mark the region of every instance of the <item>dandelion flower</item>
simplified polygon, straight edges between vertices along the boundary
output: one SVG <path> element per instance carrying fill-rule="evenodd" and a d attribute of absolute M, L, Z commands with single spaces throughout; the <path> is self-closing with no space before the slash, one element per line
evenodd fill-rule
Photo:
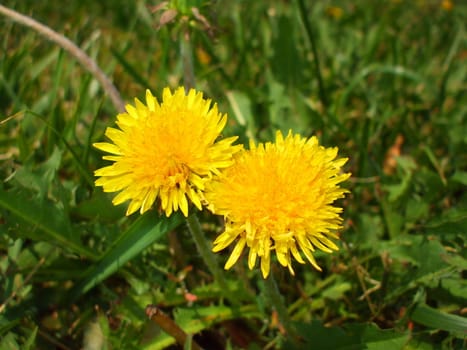
<path fill-rule="evenodd" d="M 203 94 L 192 89 L 186 94 L 182 86 L 172 94 L 169 88 L 164 89 L 161 104 L 147 89 L 146 94 L 146 105 L 135 98 L 135 106 L 126 105 L 126 113 L 118 114 L 116 123 L 119 128 L 107 128 L 105 134 L 112 142 L 94 143 L 95 147 L 110 154 L 102 158 L 114 163 L 95 171 L 97 186 L 102 186 L 105 192 L 119 192 L 112 201 L 116 205 L 130 201 L 126 214 L 129 215 L 139 210 L 141 214 L 150 209 L 159 197 L 161 210 L 168 216 L 179 209 L 187 217 L 190 200 L 198 209 L 202 209 L 203 193 L 206 183 L 223 168 L 230 166 L 233 162 L 232 155 L 242 147 L 232 145 L 236 137 L 218 140 L 227 120 L 227 116 L 219 114 L 216 103 L 211 108 L 211 100 L 203 98 Z"/>
<path fill-rule="evenodd" d="M 225 265 L 225 269 L 232 267 L 238 260 L 246 245 L 249 249 L 248 258 L 248 265 L 251 270 L 259 257 L 263 278 L 267 277 L 270 271 L 271 251 L 275 251 L 278 262 L 293 274 L 292 257 L 300 263 L 305 264 L 302 253 L 315 269 L 321 270 L 312 254 L 317 249 L 329 253 L 339 249 L 333 241 L 338 239 L 336 232 L 341 227 L 342 219 L 340 215 L 343 209 L 332 205 L 334 201 L 343 197 L 347 190 L 340 188 L 338 184 L 349 178 L 350 173 L 341 173 L 341 167 L 347 162 L 345 158 L 336 159 L 338 149 L 320 146 L 316 137 L 307 139 L 289 132 L 286 138 L 278 130 L 275 143 L 255 144 L 250 141 L 250 150 L 243 150 L 234 156 L 235 163 L 208 185 L 205 194 L 211 211 L 225 217 L 225 229 L 214 242 L 213 252 L 218 252 L 235 243 L 235 245 Z"/>

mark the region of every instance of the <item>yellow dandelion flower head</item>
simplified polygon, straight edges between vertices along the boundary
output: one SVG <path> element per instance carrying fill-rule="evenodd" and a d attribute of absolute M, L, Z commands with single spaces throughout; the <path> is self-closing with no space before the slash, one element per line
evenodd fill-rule
<path fill-rule="evenodd" d="M 255 144 L 250 142 L 250 150 L 243 150 L 235 155 L 233 165 L 225 170 L 213 181 L 207 187 L 205 194 L 211 211 L 225 217 L 225 230 L 214 241 L 213 251 L 220 251 L 235 242 L 235 246 L 224 267 L 228 269 L 236 263 L 246 246 L 249 248 L 248 265 L 250 269 L 254 267 L 259 256 L 263 278 L 267 277 L 270 270 L 271 251 L 275 251 L 279 263 L 288 268 L 293 276 L 292 257 L 300 263 L 305 263 L 302 253 L 316 269 L 321 270 L 312 254 L 316 248 L 329 253 L 339 249 L 332 239 L 338 239 L 336 232 L 341 227 L 342 219 L 340 215 L 342 208 L 333 206 L 333 201 L 343 197 L 347 191 L 338 185 L 350 177 L 350 173 L 341 173 L 341 167 L 347 162 L 345 158 L 336 159 L 338 149 L 320 146 L 316 137 L 307 139 L 289 132 L 285 139 L 278 130 L 275 143 Z"/>
<path fill-rule="evenodd" d="M 111 141 L 93 144 L 97 148 L 112 155 L 102 157 L 114 163 L 95 171 L 97 177 L 96 186 L 102 186 L 105 192 L 119 192 L 113 200 L 113 204 L 117 205 L 130 200 L 126 215 L 129 215 L 139 210 L 141 214 L 150 209 L 158 197 L 160 201 L 160 206 L 167 216 L 179 209 L 184 215 L 188 216 L 189 199 L 198 209 L 202 209 L 203 193 L 206 183 L 223 168 L 230 166 L 233 162 L 232 157 L 242 146 L 232 146 L 237 137 L 219 139 L 228 117 L 219 113 L 216 104 L 211 107 L 211 100 L 203 98 L 203 94 L 192 89 L 186 94 L 181 86 L 172 93 L 167 87 L 163 91 L 161 103 L 147 89 L 146 93 L 146 105 L 135 98 L 135 105 L 126 105 L 126 113 L 122 113 L 117 116 L 117 128 L 107 128 L 105 134 Z"/>

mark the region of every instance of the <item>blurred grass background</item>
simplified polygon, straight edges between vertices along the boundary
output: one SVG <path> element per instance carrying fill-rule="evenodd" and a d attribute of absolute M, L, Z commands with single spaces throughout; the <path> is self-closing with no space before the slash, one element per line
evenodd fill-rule
<path fill-rule="evenodd" d="M 467 4 L 463 1 L 420 0 L 378 1 L 174 1 L 179 8 L 197 6 L 206 23 L 187 12 L 187 23 L 180 12 L 173 22 L 160 26 L 161 12 L 153 13 L 147 8 L 158 3 L 139 1 L 22 1 L 3 1 L 3 5 L 24 13 L 62 33 L 86 51 L 111 78 L 126 102 L 132 103 L 134 96 L 143 99 L 146 87 L 159 97 L 163 87 L 183 85 L 184 71 L 181 50 L 181 26 L 189 23 L 196 87 L 218 103 L 220 110 L 229 114 L 228 135 L 239 134 L 242 142 L 271 140 L 276 129 L 318 136 L 325 146 L 339 146 L 340 155 L 350 158 L 346 168 L 354 175 L 346 184 L 352 193 L 343 201 L 345 226 L 341 233 L 340 251 L 332 255 L 316 254 L 324 270 L 321 274 L 307 265 L 297 266 L 295 279 L 276 265 L 275 273 L 288 310 L 301 336 L 317 349 L 460 349 L 466 345 L 466 322 L 467 142 Z M 294 348 L 283 334 L 272 305 L 265 304 L 264 287 L 258 271 L 248 271 L 243 263 L 226 274 L 241 303 L 240 310 L 222 301 L 222 293 L 194 249 L 192 239 L 178 217 L 167 220 L 152 212 L 142 217 L 124 217 L 125 206 L 113 207 L 109 197 L 93 187 L 93 170 L 105 164 L 91 143 L 103 140 L 104 128 L 113 124 L 117 111 L 96 80 L 63 50 L 31 30 L 1 16 L 0 21 L 0 148 L 2 184 L 0 188 L 0 349 L 157 349 L 175 345 L 173 340 L 149 321 L 143 312 L 147 304 L 157 304 L 206 349 L 239 348 Z M 210 239 L 220 232 L 219 221 L 202 221 Z M 227 252 L 218 258 L 221 265 L 226 260 Z"/>

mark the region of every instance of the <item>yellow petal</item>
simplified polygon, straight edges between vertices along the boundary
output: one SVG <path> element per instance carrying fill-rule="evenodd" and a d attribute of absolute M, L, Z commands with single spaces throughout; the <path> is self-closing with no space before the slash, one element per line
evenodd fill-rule
<path fill-rule="evenodd" d="M 237 243 L 230 256 L 226 263 L 224 268 L 227 270 L 229 269 L 236 263 L 240 256 L 245 246 L 246 242 L 245 238 L 241 238 Z"/>
<path fill-rule="evenodd" d="M 263 277 L 263 278 L 267 278 L 269 274 L 270 270 L 270 255 L 269 253 L 262 257 L 261 258 L 261 269 Z"/>
<path fill-rule="evenodd" d="M 109 153 L 120 155 L 122 154 L 121 149 L 117 146 L 116 145 L 104 142 L 100 143 L 93 143 L 93 147 L 94 147 L 102 151 Z"/>
<path fill-rule="evenodd" d="M 248 266 L 250 270 L 255 266 L 256 262 L 257 254 L 255 250 L 254 249 L 250 249 L 248 257 Z"/>

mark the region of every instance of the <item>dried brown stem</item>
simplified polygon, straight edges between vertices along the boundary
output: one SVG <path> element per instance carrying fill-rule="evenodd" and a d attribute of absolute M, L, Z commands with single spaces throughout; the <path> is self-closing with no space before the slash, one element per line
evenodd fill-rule
<path fill-rule="evenodd" d="M 168 334 L 172 336 L 181 346 L 184 346 L 189 336 L 169 317 L 158 308 L 153 305 L 148 305 L 145 310 L 147 316 L 154 322 L 164 331 Z M 202 350 L 202 348 L 192 339 L 191 350 Z"/>
<path fill-rule="evenodd" d="M 0 13 L 23 25 L 31 28 L 49 40 L 57 44 L 71 55 L 86 69 L 97 79 L 102 86 L 105 92 L 107 93 L 116 109 L 122 113 L 125 109 L 125 105 L 118 91 L 106 74 L 100 69 L 96 62 L 74 43 L 64 36 L 56 32 L 49 27 L 35 20 L 28 16 L 19 13 L 0 4 Z"/>

